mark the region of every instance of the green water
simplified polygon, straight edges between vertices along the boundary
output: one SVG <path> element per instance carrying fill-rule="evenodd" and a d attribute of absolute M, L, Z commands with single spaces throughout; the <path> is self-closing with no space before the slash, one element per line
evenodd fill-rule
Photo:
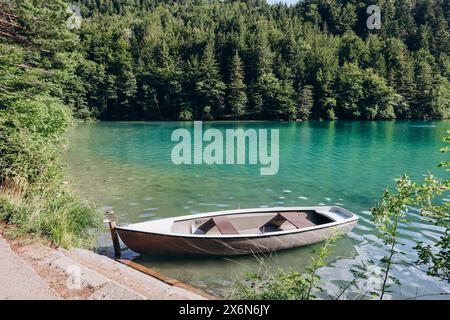
<path fill-rule="evenodd" d="M 169 139 L 174 129 L 181 128 L 193 129 L 190 123 L 164 123 L 158 122 L 128 123 L 124 122 L 81 124 L 69 134 L 70 147 L 66 155 L 69 165 L 70 183 L 85 197 L 90 199 L 100 208 L 113 207 L 121 222 L 136 222 L 166 217 L 227 209 L 272 206 L 300 206 L 324 204 L 340 205 L 358 214 L 360 218 L 358 226 L 344 238 L 338 241 L 327 267 L 320 269 L 328 294 L 335 294 L 344 280 L 352 280 L 351 268 L 357 268 L 361 261 L 381 258 L 385 252 L 371 222 L 369 210 L 380 197 L 385 186 L 393 184 L 393 178 L 405 173 L 419 180 L 430 169 L 442 176 L 445 172 L 435 167 L 444 157 L 439 151 L 445 131 L 450 127 L 450 122 L 338 122 L 280 123 L 276 122 L 204 123 L 204 128 L 230 129 L 249 128 L 280 129 L 280 165 L 278 175 L 261 177 L 258 166 L 240 165 L 217 165 L 175 166 L 171 160 L 171 149 L 176 144 Z M 213 292 L 226 293 L 234 281 L 243 277 L 245 272 L 257 269 L 261 264 L 254 257 L 199 259 L 169 259 L 161 257 L 136 257 L 129 251 L 126 255 L 178 279 Z M 393 297 L 402 298 L 445 291 L 450 292 L 449 286 L 423 274 L 415 268 L 403 263 L 394 268 L 394 274 L 404 283 L 401 288 L 393 287 Z M 441 230 L 423 220 L 412 211 L 409 215 L 410 225 L 402 225 L 400 236 L 407 254 L 401 259 L 414 262 L 415 256 L 412 248 L 416 240 L 427 241 L 438 239 Z M 261 257 L 269 267 L 283 267 L 303 271 L 318 245 L 286 251 L 269 257 Z M 111 254 L 110 240 L 105 233 L 99 236 L 100 251 Z"/>

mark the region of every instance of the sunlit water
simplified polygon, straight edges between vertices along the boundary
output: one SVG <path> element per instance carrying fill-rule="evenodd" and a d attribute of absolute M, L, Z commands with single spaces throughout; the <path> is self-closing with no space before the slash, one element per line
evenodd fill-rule
<path fill-rule="evenodd" d="M 450 126 L 450 122 L 330 122 L 280 123 L 276 122 L 204 123 L 204 128 L 233 129 L 263 128 L 280 130 L 280 172 L 273 176 L 260 176 L 259 166 L 240 165 L 206 166 L 175 166 L 171 160 L 171 149 L 176 144 L 169 139 L 176 128 L 193 129 L 192 123 L 162 123 L 158 122 L 134 123 L 107 123 L 81 124 L 69 134 L 70 147 L 66 155 L 69 165 L 70 183 L 85 197 L 93 201 L 99 209 L 112 207 L 121 222 L 131 223 L 166 217 L 237 208 L 276 206 L 339 205 L 355 212 L 360 218 L 358 226 L 350 233 L 338 241 L 326 267 L 319 270 L 327 293 L 321 297 L 331 298 L 339 292 L 341 287 L 353 279 L 352 270 L 362 270 L 361 263 L 379 259 L 385 254 L 385 249 L 370 219 L 370 209 L 379 199 L 385 186 L 393 186 L 393 178 L 405 173 L 419 180 L 429 170 L 442 176 L 446 173 L 435 166 L 445 157 L 439 152 L 445 132 Z M 259 270 L 262 263 L 253 257 L 193 259 L 170 259 L 162 257 L 139 257 L 128 251 L 127 256 L 175 278 L 212 292 L 226 294 L 237 280 L 244 278 L 246 272 Z M 400 235 L 406 255 L 401 258 L 405 261 L 395 265 L 394 273 L 402 283 L 402 287 L 393 286 L 391 296 L 401 299 L 450 291 L 450 285 L 427 276 L 416 267 L 407 264 L 416 260 L 413 248 L 417 240 L 428 242 L 438 238 L 441 230 L 427 222 L 412 211 L 408 214 L 409 225 L 402 225 Z M 278 253 L 269 257 L 262 257 L 264 266 L 304 271 L 319 245 L 314 245 Z M 99 236 L 99 247 L 102 252 L 111 253 L 111 242 L 106 233 Z M 353 292 L 362 292 L 377 285 L 376 281 L 360 283 L 360 288 L 353 288 Z"/>

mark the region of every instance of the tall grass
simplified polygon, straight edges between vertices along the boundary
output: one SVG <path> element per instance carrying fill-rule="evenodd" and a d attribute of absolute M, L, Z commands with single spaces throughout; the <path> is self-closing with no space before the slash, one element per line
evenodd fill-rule
<path fill-rule="evenodd" d="M 57 245 L 65 247 L 83 246 L 88 243 L 93 233 L 91 231 L 101 225 L 100 214 L 91 206 L 77 197 L 64 185 L 63 176 L 63 164 L 61 160 L 61 153 L 63 149 L 63 134 L 73 123 L 71 115 L 67 108 L 56 100 L 47 101 L 39 99 L 14 102 L 0 111 L 0 219 L 14 226 L 14 235 L 33 234 L 45 237 Z"/>
<path fill-rule="evenodd" d="M 0 219 L 9 223 L 14 227 L 14 232 L 9 235 L 16 235 L 32 234 L 44 237 L 53 243 L 67 248 L 75 246 L 85 246 L 89 245 L 93 234 L 93 230 L 99 225 L 100 221 L 98 214 L 90 205 L 82 201 L 68 191 L 64 190 L 59 193 L 52 193 L 45 194 L 33 192 L 28 192 L 24 195 L 18 195 L 10 190 L 4 188 L 0 190 Z"/>

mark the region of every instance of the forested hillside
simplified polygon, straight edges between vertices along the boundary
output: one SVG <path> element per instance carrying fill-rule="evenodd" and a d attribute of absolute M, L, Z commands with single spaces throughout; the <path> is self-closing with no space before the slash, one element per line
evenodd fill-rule
<path fill-rule="evenodd" d="M 104 119 L 184 120 L 199 119 L 374 119 L 431 119 L 448 117 L 450 106 L 450 5 L 448 0 L 389 0 L 371 1 L 349 0 L 306 0 L 294 6 L 276 5 L 270 6 L 264 1 L 200 1 L 114 0 L 86 0 L 78 2 L 84 18 L 80 35 L 85 60 L 78 71 L 86 92 L 78 107 L 80 116 L 94 115 Z M 368 5 L 375 3 L 381 7 L 382 25 L 380 30 L 369 30 L 366 25 Z"/>
<path fill-rule="evenodd" d="M 80 0 L 70 2 L 81 7 L 82 20 L 81 29 L 67 30 L 66 21 L 71 14 L 62 9 L 64 5 L 32 0 L 3 1 L 10 10 L 19 12 L 28 24 L 17 31 L 41 29 L 46 22 L 50 31 L 36 38 L 30 33 L 27 38 L 36 43 L 17 53 L 3 47 L 2 58 L 13 61 L 28 60 L 35 67 L 55 70 L 36 75 L 37 69 L 20 69 L 20 77 L 43 79 L 42 92 L 61 99 L 81 118 L 95 118 L 109 120 L 278 119 L 288 120 L 303 119 L 441 119 L 450 116 L 450 0 L 305 0 L 294 6 L 268 5 L 264 0 L 226 1 L 188 0 L 184 1 L 156 0 Z M 370 30 L 366 26 L 368 6 L 375 3 L 381 7 L 382 28 Z M 47 13 L 45 21 L 41 22 L 32 17 L 39 10 Z M 42 60 L 37 63 L 33 46 L 43 50 Z M 16 95 L 24 90 L 21 86 L 19 91 L 13 88 L 3 93 Z M 54 31 L 64 29 L 66 39 Z M 0 38 L 10 42 L 4 35 L 0 33 Z"/>

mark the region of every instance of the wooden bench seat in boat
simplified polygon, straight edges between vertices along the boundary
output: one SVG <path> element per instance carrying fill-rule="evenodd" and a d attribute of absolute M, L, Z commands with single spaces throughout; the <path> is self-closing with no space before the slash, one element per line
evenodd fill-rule
<path fill-rule="evenodd" d="M 233 226 L 228 218 L 224 216 L 216 216 L 218 217 L 213 217 L 212 219 L 219 230 L 223 235 L 228 234 L 239 234 L 239 233 L 235 227 Z"/>
<path fill-rule="evenodd" d="M 293 228 L 300 229 L 311 227 L 318 224 L 308 219 L 309 215 L 308 212 L 300 212 L 294 211 L 292 212 L 281 212 L 277 213 L 274 217 L 260 228 L 261 233 L 280 231 Z M 285 226 L 286 222 L 290 224 L 292 227 Z"/>
<path fill-rule="evenodd" d="M 219 230 L 220 234 L 224 235 L 239 234 L 238 230 L 237 230 L 226 216 L 216 216 L 218 217 L 213 217 L 209 219 L 194 231 L 195 234 L 207 234 L 211 229 L 215 227 Z"/>
<path fill-rule="evenodd" d="M 308 216 L 307 213 L 303 212 L 281 212 L 277 214 L 299 229 L 300 229 L 309 227 L 317 225 L 312 221 L 308 220 Z"/>

